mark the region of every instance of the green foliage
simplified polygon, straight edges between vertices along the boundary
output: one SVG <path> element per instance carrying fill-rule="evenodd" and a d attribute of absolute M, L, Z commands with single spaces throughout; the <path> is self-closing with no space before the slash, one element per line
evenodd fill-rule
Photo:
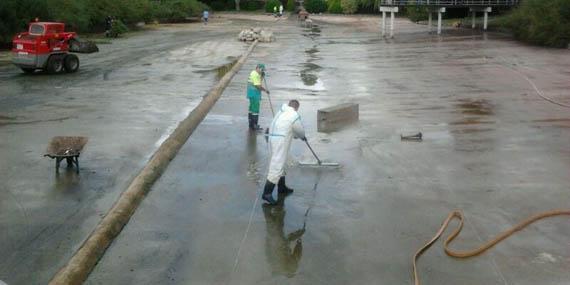
<path fill-rule="evenodd" d="M 570 43 L 570 0 L 552 0 L 548 1 L 540 0 L 525 0 L 523 3 L 502 21 L 501 25 L 512 32 L 515 38 L 529 43 L 554 47 L 567 47 Z"/>
<path fill-rule="evenodd" d="M 141 21 L 149 21 L 156 19 L 163 21 L 182 21 L 188 17 L 200 15 L 207 6 L 197 0 L 74 0 L 0 0 L 0 45 L 10 43 L 13 35 L 26 30 L 28 23 L 37 17 L 42 21 L 60 21 L 65 22 L 68 30 L 80 32 L 87 32 L 102 31 L 105 24 L 105 17 L 112 16 L 119 19 L 127 25 L 131 25 Z M 232 2 L 234 0 L 216 0 Z"/>
<path fill-rule="evenodd" d="M 26 30 L 28 23 L 37 17 L 41 19 L 44 19 L 48 17 L 47 8 L 47 2 L 44 0 L 0 0 L 0 46 L 3 42 L 4 44 L 11 43 L 12 38 L 15 34 Z"/>
<path fill-rule="evenodd" d="M 341 0 L 328 0 L 328 7 L 327 11 L 330 13 L 340 14 L 344 12 L 343 11 L 341 4 Z"/>
<path fill-rule="evenodd" d="M 195 0 L 161 0 L 163 1 L 153 3 L 153 14 L 150 16 L 153 18 L 165 22 L 177 22 L 184 21 L 188 17 L 195 16 L 199 16 L 203 11 L 203 10 L 209 8 L 204 4 Z"/>
<path fill-rule="evenodd" d="M 427 20 L 429 16 L 429 14 L 426 8 L 421 6 L 411 5 L 409 5 L 405 7 L 405 12 L 408 18 L 413 22 L 417 22 Z"/>
<path fill-rule="evenodd" d="M 376 10 L 377 11 L 379 6 L 380 0 L 358 0 L 357 2 L 359 7 L 362 8 L 372 9 L 372 11 Z"/>
<path fill-rule="evenodd" d="M 259 1 L 255 0 L 248 0 L 250 1 L 242 2 L 240 3 L 240 7 L 242 10 L 249 11 L 256 11 L 262 9 L 264 6 L 264 2 Z"/>
<path fill-rule="evenodd" d="M 278 0 L 267 0 L 266 4 L 265 5 L 265 12 L 272 13 L 274 12 L 274 7 L 277 7 L 277 11 L 279 11 L 279 7 L 281 4 L 282 3 Z"/>
<path fill-rule="evenodd" d="M 287 1 L 286 10 L 291 12 L 295 11 L 295 0 L 289 0 Z"/>
<path fill-rule="evenodd" d="M 305 0 L 304 5 L 308 13 L 321 13 L 327 11 L 327 3 L 324 1 L 326 0 Z"/>
<path fill-rule="evenodd" d="M 111 34 L 118 36 L 125 33 L 129 31 L 129 30 L 125 24 L 120 20 L 116 20 L 115 22 L 114 20 L 111 30 Z"/>
<path fill-rule="evenodd" d="M 340 2 L 342 9 L 343 13 L 348 14 L 352 14 L 356 12 L 358 10 L 359 4 L 358 0 L 340 0 Z"/>
<path fill-rule="evenodd" d="M 202 1 L 206 4 L 210 6 L 210 8 L 216 11 L 231 10 L 235 10 L 235 1 L 233 0 L 217 0 L 213 1 L 207 2 L 209 1 Z"/>

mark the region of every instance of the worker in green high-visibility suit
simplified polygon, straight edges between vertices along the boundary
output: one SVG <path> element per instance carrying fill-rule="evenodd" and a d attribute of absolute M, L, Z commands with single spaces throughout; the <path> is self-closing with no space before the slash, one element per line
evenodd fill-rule
<path fill-rule="evenodd" d="M 265 74 L 265 64 L 258 64 L 255 69 L 250 73 L 247 86 L 247 97 L 249 100 L 249 107 L 248 114 L 249 126 L 250 130 L 260 130 L 261 128 L 258 124 L 261 96 L 261 92 L 263 91 L 269 94 L 269 91 L 262 86 L 262 81 Z"/>

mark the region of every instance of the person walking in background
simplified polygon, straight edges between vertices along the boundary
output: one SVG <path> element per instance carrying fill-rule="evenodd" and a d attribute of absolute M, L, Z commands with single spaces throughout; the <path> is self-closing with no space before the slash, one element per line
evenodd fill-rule
<path fill-rule="evenodd" d="M 206 8 L 203 12 L 203 15 L 202 18 L 205 26 L 206 25 L 208 24 L 209 12 Z"/>
<path fill-rule="evenodd" d="M 281 4 L 279 8 L 279 16 L 280 18 L 283 14 L 283 10 L 284 8 L 282 4 Z"/>

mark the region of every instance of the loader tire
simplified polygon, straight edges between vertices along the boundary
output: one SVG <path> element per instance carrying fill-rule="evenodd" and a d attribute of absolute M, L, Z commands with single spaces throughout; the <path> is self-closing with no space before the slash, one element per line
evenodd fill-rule
<path fill-rule="evenodd" d="M 47 66 L 47 72 L 50 74 L 54 74 L 61 73 L 64 69 L 63 57 L 60 55 L 53 55 L 48 59 Z"/>
<path fill-rule="evenodd" d="M 73 54 L 69 54 L 65 56 L 64 61 L 64 67 L 66 72 L 69 73 L 73 73 L 77 71 L 79 67 L 79 60 L 77 56 Z"/>

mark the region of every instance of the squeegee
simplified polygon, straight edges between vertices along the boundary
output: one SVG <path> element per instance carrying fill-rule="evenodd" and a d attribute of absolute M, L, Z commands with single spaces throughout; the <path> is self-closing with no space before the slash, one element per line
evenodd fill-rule
<path fill-rule="evenodd" d="M 339 163 L 333 162 L 325 162 L 321 161 L 312 148 L 306 139 L 304 140 L 310 150 L 316 159 L 317 161 L 317 163 L 311 162 L 299 162 L 300 167 L 301 166 L 316 167 L 322 167 L 320 166 L 327 167 L 339 167 L 340 165 Z"/>

